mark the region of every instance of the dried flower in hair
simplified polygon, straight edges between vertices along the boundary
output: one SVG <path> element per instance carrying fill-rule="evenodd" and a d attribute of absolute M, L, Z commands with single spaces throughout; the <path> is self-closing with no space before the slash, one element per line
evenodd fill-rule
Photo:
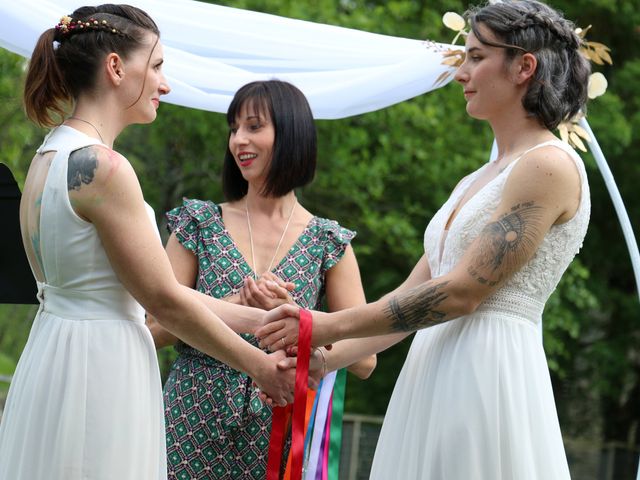
<path fill-rule="evenodd" d="M 558 129 L 561 139 L 565 142 L 584 152 L 588 151 L 587 150 L 583 141 L 584 140 L 590 143 L 591 139 L 587 131 L 580 126 L 577 122 L 585 115 L 579 114 L 575 118 L 570 121 L 563 122 L 558 125 Z"/>
<path fill-rule="evenodd" d="M 58 24 L 54 27 L 62 33 L 66 33 L 69 31 L 69 27 L 73 19 L 69 16 L 67 15 L 63 15 L 65 16 L 62 16 Z"/>
<path fill-rule="evenodd" d="M 612 64 L 612 60 L 609 53 L 610 49 L 604 44 L 597 42 L 587 41 L 585 37 L 591 26 L 584 28 L 576 28 L 575 32 L 581 40 L 580 53 L 590 61 L 599 65 Z M 577 124 L 583 114 L 580 114 L 569 121 L 561 123 L 558 128 L 562 140 L 579 149 L 586 152 L 585 144 L 582 140 L 591 141 L 589 134 Z M 608 85 L 606 78 L 601 72 L 596 72 L 589 75 L 588 92 L 588 99 L 594 99 L 605 93 Z"/>
<path fill-rule="evenodd" d="M 436 80 L 435 84 L 438 85 L 444 83 L 451 75 L 452 77 L 454 71 L 464 62 L 465 56 L 464 50 L 460 49 L 447 49 L 443 54 L 444 59 L 441 64 L 452 67 L 441 74 Z M 443 23 L 446 27 L 458 32 L 450 44 L 454 45 L 460 36 L 466 36 L 468 32 L 465 30 L 466 22 L 464 18 L 455 12 L 446 12 L 442 18 Z"/>
<path fill-rule="evenodd" d="M 605 76 L 601 72 L 597 72 L 590 75 L 589 79 L 588 90 L 588 98 L 593 99 L 604 94 L 606 91 L 608 84 Z"/>
<path fill-rule="evenodd" d="M 609 53 L 610 51 L 609 47 L 601 43 L 589 41 L 584 37 L 591 27 L 591 25 L 583 29 L 576 27 L 575 32 L 581 40 L 580 52 L 589 60 L 599 65 L 603 65 L 607 63 L 611 65 L 613 63 Z"/>
<path fill-rule="evenodd" d="M 446 12 L 443 16 L 443 22 L 446 27 L 458 32 L 464 29 L 466 25 L 464 18 L 458 14 L 454 12 Z"/>

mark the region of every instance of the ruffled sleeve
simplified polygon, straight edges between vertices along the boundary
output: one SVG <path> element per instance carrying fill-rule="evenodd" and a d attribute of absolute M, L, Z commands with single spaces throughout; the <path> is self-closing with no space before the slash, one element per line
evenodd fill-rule
<path fill-rule="evenodd" d="M 356 236 L 356 232 L 345 228 L 339 225 L 336 221 L 332 220 L 322 219 L 322 227 L 324 234 L 324 255 L 321 268 L 323 274 L 339 262 L 352 239 Z"/>
<path fill-rule="evenodd" d="M 209 201 L 184 198 L 182 206 L 177 207 L 167 212 L 167 228 L 170 233 L 174 233 L 180 244 L 197 255 L 201 252 L 203 245 L 202 237 L 203 233 L 219 214 L 217 205 Z"/>

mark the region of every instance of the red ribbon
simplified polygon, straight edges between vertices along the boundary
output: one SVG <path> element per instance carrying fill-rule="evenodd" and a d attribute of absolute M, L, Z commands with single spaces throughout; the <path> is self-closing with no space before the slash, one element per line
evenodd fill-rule
<path fill-rule="evenodd" d="M 308 310 L 300 309 L 299 333 L 294 400 L 293 407 L 289 405 L 285 407 L 274 407 L 272 411 L 272 425 L 267 467 L 267 480 L 278 480 L 280 475 L 280 468 L 286 425 L 288 414 L 293 408 L 292 427 L 292 442 L 290 455 L 292 459 L 291 480 L 301 480 L 302 474 L 304 451 L 305 418 L 309 363 L 311 347 L 312 317 Z"/>

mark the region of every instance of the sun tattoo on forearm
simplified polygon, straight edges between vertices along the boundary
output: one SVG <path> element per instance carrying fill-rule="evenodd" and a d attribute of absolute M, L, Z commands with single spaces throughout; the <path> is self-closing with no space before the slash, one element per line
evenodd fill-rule
<path fill-rule="evenodd" d="M 535 205 L 533 201 L 519 204 L 512 207 L 510 212 L 505 214 L 497 220 L 486 225 L 480 234 L 477 241 L 477 253 L 467 271 L 474 279 L 483 285 L 494 286 L 501 282 L 504 278 L 526 262 L 534 248 L 534 243 L 539 233 L 538 228 L 542 207 Z"/>
<path fill-rule="evenodd" d="M 389 301 L 385 309 L 385 313 L 391 324 L 392 331 L 399 332 L 409 332 L 439 324 L 445 321 L 446 313 L 438 309 L 439 305 L 449 296 L 443 289 L 450 282 L 446 281 L 439 282 L 431 281 L 413 288 L 407 291 L 392 297 Z"/>
<path fill-rule="evenodd" d="M 88 185 L 93 181 L 98 165 L 98 159 L 96 154 L 91 147 L 87 147 L 72 152 L 69 157 L 67 177 L 68 190 L 80 190 L 82 184 Z"/>

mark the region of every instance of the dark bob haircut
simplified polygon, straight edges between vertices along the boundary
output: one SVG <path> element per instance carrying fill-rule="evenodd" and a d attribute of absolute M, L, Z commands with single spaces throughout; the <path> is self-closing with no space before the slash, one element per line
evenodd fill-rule
<path fill-rule="evenodd" d="M 317 153 L 317 138 L 314 120 L 310 107 L 304 95 L 298 88 L 287 82 L 276 80 L 252 82 L 240 88 L 236 93 L 227 111 L 227 121 L 230 126 L 234 124 L 244 106 L 253 109 L 253 113 L 270 119 L 274 128 L 275 136 L 271 163 L 262 194 L 266 196 L 275 197 L 283 196 L 295 188 L 304 186 L 312 181 L 315 173 Z M 248 183 L 243 177 L 227 144 L 222 173 L 223 194 L 228 201 L 238 200 L 245 196 L 248 190 Z"/>

